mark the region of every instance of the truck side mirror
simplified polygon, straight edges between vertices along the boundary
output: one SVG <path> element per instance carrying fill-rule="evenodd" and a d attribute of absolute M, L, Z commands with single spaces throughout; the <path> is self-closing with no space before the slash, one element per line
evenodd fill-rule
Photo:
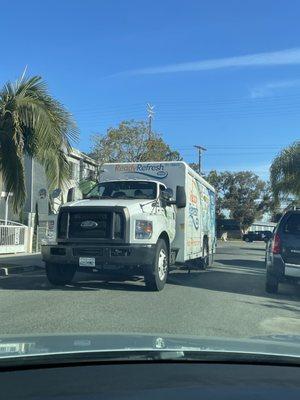
<path fill-rule="evenodd" d="M 160 194 L 162 199 L 166 201 L 169 201 L 173 196 L 173 190 L 170 188 L 166 188 L 166 189 L 161 191 Z"/>
<path fill-rule="evenodd" d="M 71 202 L 75 200 L 75 187 L 73 187 L 69 189 L 67 195 L 67 202 Z"/>
<path fill-rule="evenodd" d="M 186 207 L 186 202 L 187 202 L 186 198 L 186 194 L 185 189 L 183 186 L 177 186 L 176 189 L 176 204 L 177 208 L 182 208 Z"/>

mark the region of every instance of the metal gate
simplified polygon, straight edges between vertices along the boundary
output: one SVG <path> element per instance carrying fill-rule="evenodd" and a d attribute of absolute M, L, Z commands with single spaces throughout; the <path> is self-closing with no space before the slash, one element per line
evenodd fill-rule
<path fill-rule="evenodd" d="M 4 220 L 0 220 L 0 254 L 18 253 L 27 251 L 27 247 L 28 227 L 19 223 L 11 221 L 7 221 L 6 225 Z"/>

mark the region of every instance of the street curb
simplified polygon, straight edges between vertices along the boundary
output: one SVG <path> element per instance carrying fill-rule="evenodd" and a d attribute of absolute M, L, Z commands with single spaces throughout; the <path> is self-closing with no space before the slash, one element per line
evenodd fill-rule
<path fill-rule="evenodd" d="M 6 276 L 14 274 L 20 274 L 26 272 L 31 272 L 40 270 L 44 270 L 44 267 L 36 265 L 32 265 L 34 266 L 14 266 L 0 267 L 0 276 Z"/>

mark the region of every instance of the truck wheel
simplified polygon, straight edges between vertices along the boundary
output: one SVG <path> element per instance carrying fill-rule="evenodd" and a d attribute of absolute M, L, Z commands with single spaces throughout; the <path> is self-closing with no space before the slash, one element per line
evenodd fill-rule
<path fill-rule="evenodd" d="M 203 241 L 202 258 L 201 256 L 200 263 L 200 269 L 205 270 L 210 264 L 209 249 L 208 240 L 205 238 Z"/>
<path fill-rule="evenodd" d="M 149 267 L 145 267 L 144 274 L 145 281 L 146 287 L 150 290 L 155 291 L 159 291 L 163 289 L 165 285 L 167 279 L 169 262 L 168 249 L 166 244 L 164 240 L 159 239 L 156 246 L 156 253 L 153 265 Z"/>
<path fill-rule="evenodd" d="M 278 291 L 279 282 L 278 278 L 273 275 L 267 273 L 266 278 L 266 280 L 265 289 L 267 293 L 277 293 Z"/>
<path fill-rule="evenodd" d="M 244 240 L 244 241 L 249 243 L 250 241 L 250 240 L 247 236 Z"/>
<path fill-rule="evenodd" d="M 55 264 L 51 263 L 46 263 L 46 274 L 49 282 L 54 285 L 63 286 L 70 283 L 72 280 L 76 271 L 76 266 L 70 265 Z"/>

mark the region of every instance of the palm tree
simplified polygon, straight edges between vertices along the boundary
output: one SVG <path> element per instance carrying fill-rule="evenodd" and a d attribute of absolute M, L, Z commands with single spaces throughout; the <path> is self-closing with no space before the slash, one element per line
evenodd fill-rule
<path fill-rule="evenodd" d="M 6 83 L 0 92 L 0 170 L 7 192 L 13 192 L 13 210 L 18 211 L 24 203 L 26 195 L 24 169 L 24 156 L 28 155 L 34 158 L 44 166 L 50 188 L 62 187 L 69 175 L 69 166 L 66 154 L 70 147 L 70 140 L 77 140 L 77 128 L 71 116 L 61 104 L 49 95 L 45 82 L 38 75 L 28 78 L 23 75 L 16 83 Z"/>
<path fill-rule="evenodd" d="M 270 171 L 271 184 L 274 195 L 277 200 L 281 196 L 286 197 L 290 195 L 296 197 L 296 199 L 300 200 L 300 141 L 297 141 L 290 146 L 282 150 L 278 156 L 274 160 L 271 166 Z"/>

